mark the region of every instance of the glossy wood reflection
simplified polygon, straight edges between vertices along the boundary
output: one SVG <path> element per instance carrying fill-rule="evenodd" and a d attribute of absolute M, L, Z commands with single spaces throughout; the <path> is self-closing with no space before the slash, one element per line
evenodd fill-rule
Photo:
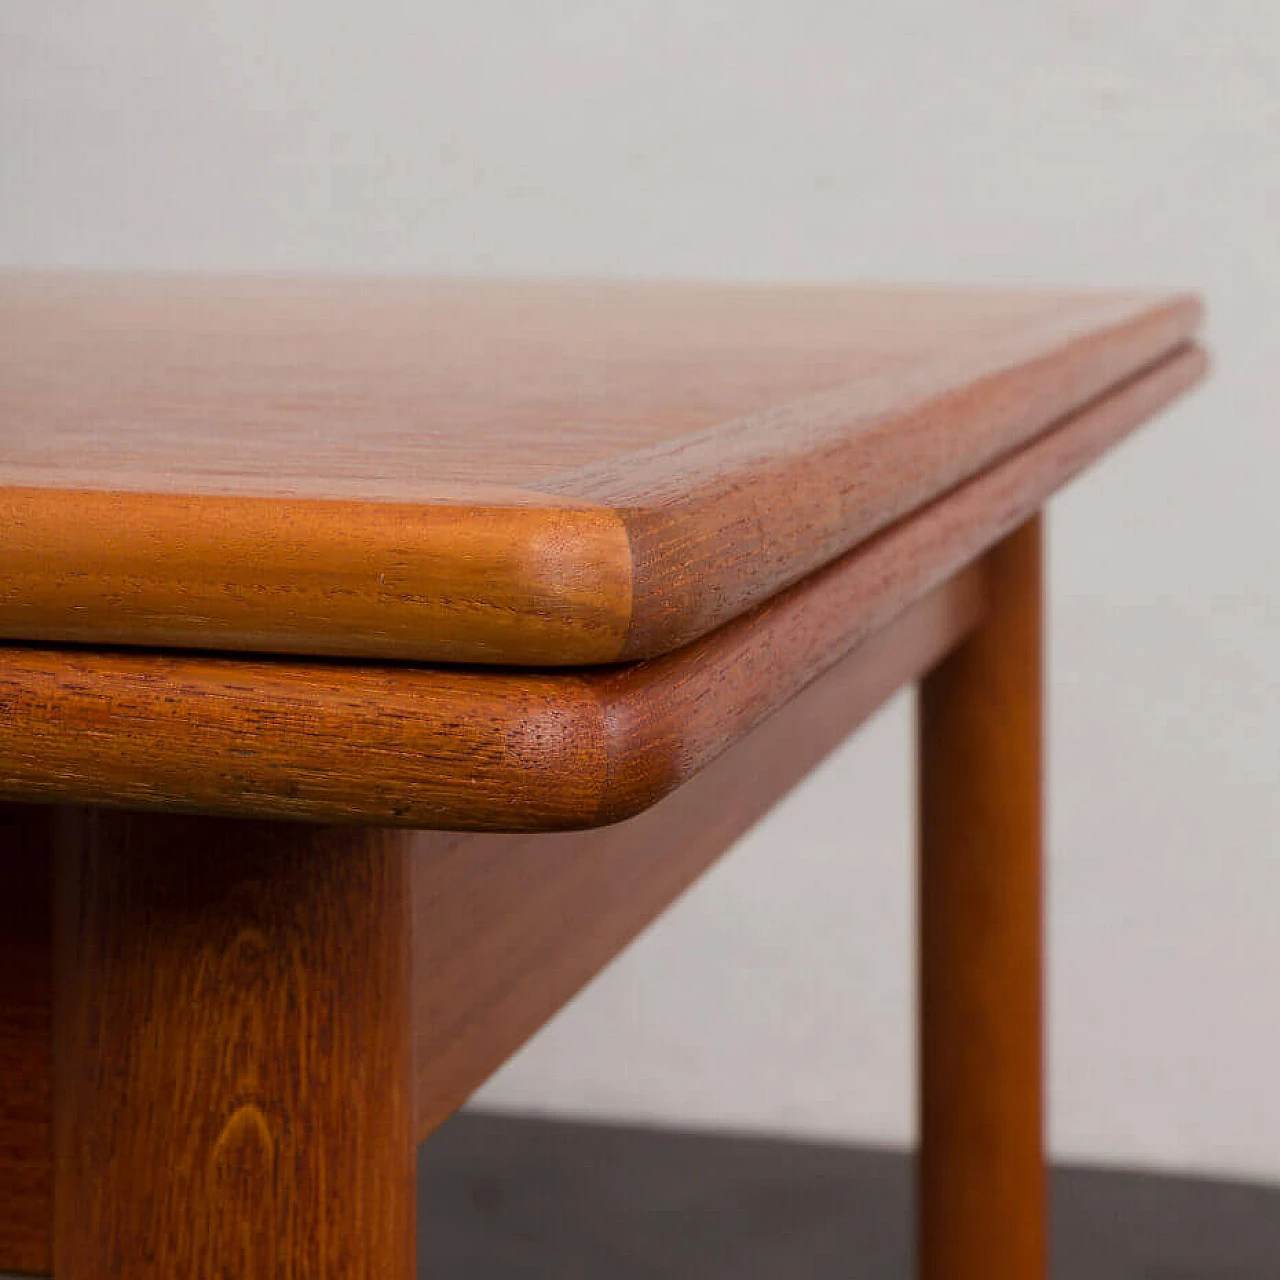
<path fill-rule="evenodd" d="M 553 666 L 658 656 L 722 625 L 1188 343 L 1200 320 L 1194 298 L 1099 291 L 513 283 L 379 279 L 9 274 L 0 285 L 0 633 L 10 639 Z"/>

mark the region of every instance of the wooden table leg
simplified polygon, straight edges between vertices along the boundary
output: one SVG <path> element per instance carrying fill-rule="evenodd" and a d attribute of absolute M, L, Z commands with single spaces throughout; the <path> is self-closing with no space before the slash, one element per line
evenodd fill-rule
<path fill-rule="evenodd" d="M 51 810 L 38 806 L 0 804 L 0 1273 L 47 1274 L 51 1271 L 52 1211 L 51 880 Z"/>
<path fill-rule="evenodd" d="M 988 612 L 973 634 L 923 681 L 919 704 L 920 818 L 920 1103 L 919 1254 L 922 1280 L 1035 1280 L 1046 1268 L 1046 1197 L 1042 1128 L 1041 521 L 1037 516 L 988 553 Z"/>
<path fill-rule="evenodd" d="M 410 961 L 407 836 L 377 831 L 81 810 L 62 813 L 55 839 L 55 1140 L 54 1270 L 58 1280 L 176 1280 L 409 1280 L 414 1270 L 414 1149 L 411 1134 Z"/>

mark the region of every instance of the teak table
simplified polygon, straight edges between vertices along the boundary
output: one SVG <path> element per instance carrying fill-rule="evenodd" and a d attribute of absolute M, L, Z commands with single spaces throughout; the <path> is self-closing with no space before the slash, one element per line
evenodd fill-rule
<path fill-rule="evenodd" d="M 1195 300 L 1130 293 L 11 275 L 0 289 L 0 797 L 0 1268 L 81 1280 L 408 1280 L 414 1269 L 414 1149 L 514 1050 L 892 691 L 920 677 L 920 1269 L 931 1280 L 1027 1280 L 1045 1265 L 1041 1081 L 1041 507 L 1056 489 L 1203 374 Z"/>

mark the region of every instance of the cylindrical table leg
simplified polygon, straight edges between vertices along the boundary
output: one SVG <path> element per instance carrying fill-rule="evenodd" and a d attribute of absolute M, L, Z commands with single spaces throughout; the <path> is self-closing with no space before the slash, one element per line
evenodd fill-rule
<path fill-rule="evenodd" d="M 51 1270 L 52 1215 L 52 1080 L 51 811 L 41 806 L 0 804 L 0 1273 L 47 1275 Z"/>
<path fill-rule="evenodd" d="M 919 1265 L 922 1280 L 1037 1280 L 1046 1268 L 1046 1193 L 1042 1129 L 1042 687 L 1041 519 L 1037 516 L 988 553 L 988 610 L 975 632 L 922 682 L 919 707 L 920 1153 L 918 1227 Z"/>
<path fill-rule="evenodd" d="M 412 1135 L 408 838 L 404 833 L 87 810 L 62 813 L 55 838 L 55 1133 L 54 1274 L 64 1280 L 410 1280 L 414 1269 L 414 1148 Z"/>

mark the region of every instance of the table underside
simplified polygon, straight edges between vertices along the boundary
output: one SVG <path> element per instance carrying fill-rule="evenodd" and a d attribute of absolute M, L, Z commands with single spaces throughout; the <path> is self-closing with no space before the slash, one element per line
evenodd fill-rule
<path fill-rule="evenodd" d="M 0 647 L 0 797 L 41 802 L 67 801 L 242 816 L 473 830 L 553 830 L 600 825 L 638 812 L 679 786 L 838 661 L 957 573 L 1033 513 L 1062 485 L 1201 376 L 1205 357 L 1188 347 L 1083 408 L 1003 460 L 718 631 L 657 660 L 564 672 L 427 666 L 10 644 Z"/>

